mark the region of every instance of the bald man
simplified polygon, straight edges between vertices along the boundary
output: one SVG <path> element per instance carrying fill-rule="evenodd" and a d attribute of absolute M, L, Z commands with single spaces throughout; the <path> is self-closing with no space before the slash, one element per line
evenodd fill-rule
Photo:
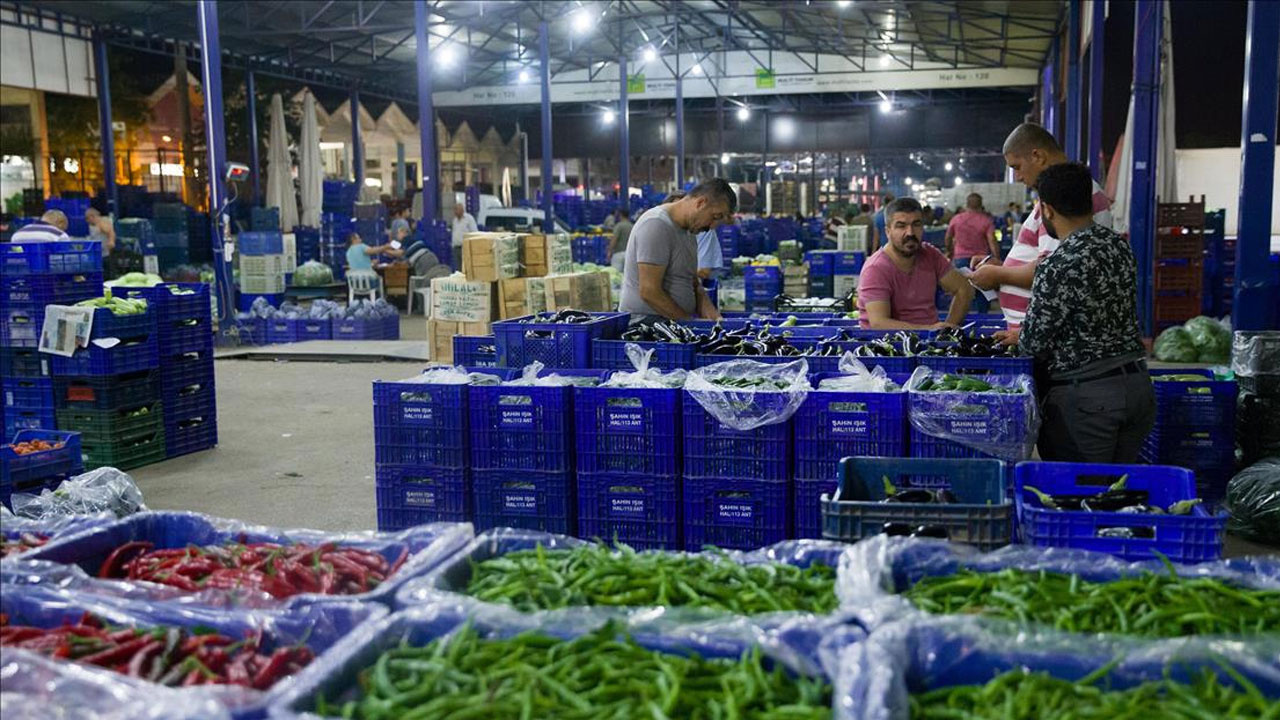
<path fill-rule="evenodd" d="M 15 231 L 10 241 L 15 243 L 24 242 L 57 241 L 70 239 L 65 232 L 68 225 L 68 219 L 62 211 L 54 209 L 46 211 L 41 217 L 39 222 L 29 224 Z"/>
<path fill-rule="evenodd" d="M 1002 264 L 986 264 L 978 268 L 970 279 L 978 287 L 985 290 L 999 288 L 999 302 L 1010 330 L 1017 330 L 1024 320 L 1031 297 L 1032 280 L 1038 263 L 1057 249 L 1060 241 L 1050 236 L 1043 222 L 1041 203 L 1037 201 L 1033 210 L 1024 222 L 1009 254 Z M 1033 189 L 1041 172 L 1047 168 L 1068 162 L 1068 158 L 1052 135 L 1041 126 L 1033 123 L 1024 123 L 1013 130 L 1004 142 L 1003 153 L 1007 164 L 1014 172 L 1016 178 Z M 1092 186 L 1093 223 L 1110 229 L 1112 223 L 1109 198 L 1095 180 Z"/>

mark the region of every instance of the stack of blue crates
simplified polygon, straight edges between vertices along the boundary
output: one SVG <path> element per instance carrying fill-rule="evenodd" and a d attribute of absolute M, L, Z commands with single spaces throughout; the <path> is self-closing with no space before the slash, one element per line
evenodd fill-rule
<path fill-rule="evenodd" d="M 1199 496 L 1207 501 L 1216 501 L 1222 498 L 1235 466 L 1235 421 L 1237 398 L 1237 383 L 1233 380 L 1216 380 L 1210 370 L 1152 370 L 1157 407 L 1156 423 L 1141 450 L 1141 459 L 1148 463 L 1179 466 L 1194 471 Z M 1159 381 L 1159 375 L 1204 375 L 1204 381 Z"/>
<path fill-rule="evenodd" d="M 12 510 L 11 495 L 16 492 L 38 494 L 44 489 L 53 489 L 64 480 L 82 472 L 83 466 L 78 433 L 49 430 L 19 430 L 0 444 L 0 503 Z M 31 441 L 42 441 L 53 445 L 51 449 L 19 455 L 8 445 Z"/>
<path fill-rule="evenodd" d="M 374 415 L 377 516 L 379 531 L 393 531 L 435 521 L 465 522 L 472 520 L 472 501 L 469 446 L 470 442 L 468 400 L 472 388 L 465 384 L 436 384 L 407 382 L 374 382 Z"/>
<path fill-rule="evenodd" d="M 557 194 L 553 200 L 554 211 L 556 216 L 572 229 L 578 229 L 585 226 L 585 217 L 582 197 L 577 195 L 563 195 Z"/>
<path fill-rule="evenodd" d="M 339 214 L 350 217 L 354 211 L 354 206 L 358 197 L 358 189 L 354 183 L 337 180 L 324 180 L 322 186 L 322 212 Z"/>
<path fill-rule="evenodd" d="M 154 229 L 151 221 L 143 218 L 123 218 L 115 222 L 117 242 L 142 255 L 157 255 L 157 249 Z"/>
<path fill-rule="evenodd" d="M 762 311 L 767 312 L 772 311 L 775 297 L 783 292 L 783 278 L 781 266 L 775 265 L 754 265 L 744 268 L 745 297 L 746 301 L 745 307 L 748 312 Z"/>
<path fill-rule="evenodd" d="M 806 252 L 804 257 L 809 269 L 808 284 L 808 293 L 810 297 L 828 298 L 834 296 L 833 286 L 834 266 L 836 251 L 822 250 Z"/>
<path fill-rule="evenodd" d="M 592 263 L 606 266 L 610 264 L 611 259 L 608 252 L 609 237 L 605 235 L 582 235 L 573 237 L 571 242 L 572 255 L 574 263 Z"/>
<path fill-rule="evenodd" d="M 299 266 L 309 261 L 320 261 L 320 231 L 316 228 L 297 226 L 292 229 L 295 236 L 295 249 L 297 262 Z"/>
<path fill-rule="evenodd" d="M 160 387 L 164 410 L 166 457 L 174 457 L 214 447 L 217 443 L 216 392 L 214 377 L 212 314 L 209 285 L 202 283 L 166 283 L 151 289 L 150 300 L 157 312 Z"/>
<path fill-rule="evenodd" d="M 388 226 L 388 218 L 386 206 L 380 203 L 362 203 L 355 205 L 354 229 L 361 237 L 366 244 L 373 245 L 381 244 L 385 240 L 386 230 Z"/>
<path fill-rule="evenodd" d="M 345 278 L 346 256 L 348 246 L 347 235 L 354 230 L 354 224 L 349 214 L 333 213 L 326 212 L 322 216 L 322 226 L 320 230 L 320 262 L 329 265 L 332 271 L 335 281 L 340 281 Z"/>
<path fill-rule="evenodd" d="M 281 303 L 286 284 L 285 275 L 283 234 L 278 230 L 241 232 L 237 237 L 238 250 L 241 256 L 240 293 L 238 307 L 243 311 L 247 311 L 258 297 L 264 297 L 271 306 L 277 306 Z M 247 263 L 248 258 L 261 259 L 256 263 Z M 275 262 L 268 262 L 273 255 Z"/>
<path fill-rule="evenodd" d="M 717 238 L 720 244 L 722 256 L 726 263 L 731 262 L 733 258 L 741 256 L 740 247 L 740 240 L 742 229 L 740 226 L 736 225 L 722 225 L 717 230 Z"/>
<path fill-rule="evenodd" d="M 153 218 L 152 222 L 160 267 L 162 271 L 190 262 L 189 209 L 183 204 L 155 204 L 153 208 Z"/>
<path fill-rule="evenodd" d="M 100 242 L 86 240 L 0 244 L 0 378 L 3 382 L 4 436 L 6 443 L 18 430 L 29 429 L 53 430 L 57 425 L 50 372 L 52 355 L 38 353 L 38 346 L 47 304 L 70 305 L 102 295 L 103 261 Z"/>
<path fill-rule="evenodd" d="M 280 208 L 276 207 L 252 207 L 250 210 L 250 230 L 257 231 L 281 230 Z"/>
<path fill-rule="evenodd" d="M 418 232 L 422 241 L 426 243 L 427 249 L 435 255 L 439 263 L 451 267 L 453 263 L 452 248 L 452 236 L 450 226 L 443 220 L 436 220 L 428 224 L 425 220 L 418 223 Z M 456 271 L 462 268 L 451 268 Z"/>

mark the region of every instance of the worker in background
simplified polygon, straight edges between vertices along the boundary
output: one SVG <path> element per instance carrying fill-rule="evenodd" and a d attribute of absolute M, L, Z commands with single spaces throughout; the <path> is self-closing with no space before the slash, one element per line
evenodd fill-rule
<path fill-rule="evenodd" d="M 823 238 L 825 246 L 828 242 L 833 249 L 838 241 L 840 227 L 850 224 L 856 214 L 850 209 L 842 218 L 838 213 L 832 213 L 825 224 Z"/>
<path fill-rule="evenodd" d="M 986 262 L 1000 264 L 1000 251 L 992 218 L 983 208 L 983 197 L 975 192 L 967 196 L 965 209 L 954 215 L 948 225 L 945 237 L 947 257 L 963 275 Z M 990 311 L 992 303 L 981 293 L 975 293 L 972 310 L 981 313 Z M 997 300 L 994 312 L 1000 311 Z"/>
<path fill-rule="evenodd" d="M 984 290 L 999 289 L 999 303 L 1009 329 L 1017 329 L 1023 320 L 1032 295 L 1032 282 L 1036 265 L 1058 248 L 1060 241 L 1049 236 L 1042 221 L 1041 204 L 1038 200 L 1031 213 L 1024 221 L 1009 253 L 1001 265 L 988 263 L 977 268 L 970 279 L 976 287 Z M 1024 123 L 1013 130 L 1004 143 L 1003 152 L 1007 164 L 1028 188 L 1034 188 L 1041 172 L 1050 167 L 1067 162 L 1068 158 L 1052 135 L 1042 127 L 1033 123 Z M 1109 228 L 1112 224 L 1110 202 L 1102 188 L 1094 181 L 1092 197 L 1093 223 Z"/>
<path fill-rule="evenodd" d="M 1005 214 L 1005 226 L 1011 230 L 1018 223 L 1022 222 L 1022 210 L 1020 205 L 1014 201 L 1009 204 Z"/>
<path fill-rule="evenodd" d="M 101 242 L 102 246 L 103 257 L 109 256 L 115 246 L 116 238 L 113 221 L 109 217 L 103 216 L 96 208 L 88 207 L 85 213 L 85 219 L 89 234 L 89 239 Z"/>
<path fill-rule="evenodd" d="M 453 211 L 453 217 L 451 221 L 453 258 L 455 270 L 462 270 L 462 246 L 466 234 L 479 231 L 474 217 L 467 213 L 463 204 L 454 202 Z"/>
<path fill-rule="evenodd" d="M 858 304 L 860 326 L 866 329 L 936 329 L 946 326 L 959 326 L 968 311 L 974 292 L 964 277 L 953 268 L 941 251 L 923 241 L 924 219 L 922 206 L 914 198 L 902 198 L 889 203 L 884 210 L 888 220 L 887 233 L 888 243 L 867 260 L 859 277 Z M 938 322 L 935 296 L 938 286 L 953 297 L 947 321 Z"/>
<path fill-rule="evenodd" d="M 394 258 L 403 257 L 404 250 L 393 248 L 388 244 L 375 246 L 365 245 L 357 232 L 351 232 L 348 236 L 349 245 L 346 256 L 348 271 L 359 271 L 372 272 L 374 268 L 374 259 L 381 255 L 387 255 Z"/>
<path fill-rule="evenodd" d="M 22 242 L 59 241 L 69 239 L 66 233 L 68 222 L 66 215 L 60 210 L 53 209 L 45 211 L 38 222 L 29 224 L 15 231 L 12 236 L 10 242 Z"/>
<path fill-rule="evenodd" d="M 630 212 L 624 208 L 617 209 L 618 219 L 614 224 L 608 246 L 608 254 L 611 260 L 612 267 L 619 272 L 623 271 L 629 238 L 634 226 L 630 219 Z"/>
<path fill-rule="evenodd" d="M 409 220 L 409 212 L 408 208 L 403 208 L 394 214 L 388 233 L 390 240 L 402 242 L 411 234 L 411 224 Z"/>
<path fill-rule="evenodd" d="M 885 242 L 887 237 L 886 232 L 886 221 L 885 210 L 895 199 L 893 195 L 887 193 L 884 197 L 884 204 L 878 212 L 874 215 L 870 230 L 870 245 L 868 249 L 868 254 L 873 253 L 880 249 Z"/>
<path fill-rule="evenodd" d="M 1042 396 L 1043 420 L 1037 447 L 1043 460 L 1094 463 L 1137 463 L 1141 446 L 1155 422 L 1156 406 L 1137 315 L 1136 262 L 1128 239 L 1094 221 L 1096 210 L 1091 172 L 1079 163 L 1058 163 L 1038 173 L 1039 200 L 1035 212 L 1047 235 L 1057 242 L 1056 250 L 1035 267 L 1030 303 L 1020 328 L 996 333 L 1000 339 L 1035 357 Z"/>
<path fill-rule="evenodd" d="M 697 237 L 698 265 L 698 276 L 702 279 L 713 279 L 724 266 L 724 261 L 717 230 L 713 228 L 700 233 Z"/>
<path fill-rule="evenodd" d="M 736 194 L 726 181 L 716 178 L 700 183 L 681 199 L 649 209 L 639 218 L 631 233 L 627 249 L 619 310 L 639 319 L 661 317 L 677 320 L 698 317 L 719 319 L 720 315 L 701 284 L 698 275 L 698 252 L 696 236 L 731 221 L 737 208 Z"/>

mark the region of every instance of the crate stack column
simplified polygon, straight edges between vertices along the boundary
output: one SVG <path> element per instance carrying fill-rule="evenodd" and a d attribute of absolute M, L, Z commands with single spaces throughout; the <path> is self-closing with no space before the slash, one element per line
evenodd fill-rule
<path fill-rule="evenodd" d="M 1235 460 L 1235 436 L 1234 431 L 1238 384 L 1234 381 L 1215 380 L 1210 370 L 1155 370 L 1151 372 L 1156 398 L 1156 422 L 1139 455 L 1143 461 L 1154 464 L 1179 466 L 1195 471 L 1198 495 L 1208 503 L 1221 500 L 1234 470 Z M 1202 375 L 1204 380 L 1160 380 L 1171 375 L 1185 376 Z"/>
<path fill-rule="evenodd" d="M 279 306 L 283 298 L 286 274 L 283 235 L 279 230 L 242 232 L 238 237 L 238 251 L 240 267 L 240 295 L 238 308 L 246 312 L 257 297 L 264 297 L 271 306 Z"/>
<path fill-rule="evenodd" d="M 217 444 L 216 391 L 214 380 L 213 335 L 209 285 L 201 283 L 173 283 L 160 285 L 151 290 L 156 313 L 160 356 L 159 367 L 164 414 L 166 457 L 173 457 L 210 448 Z"/>
<path fill-rule="evenodd" d="M 167 271 L 180 265 L 189 264 L 191 260 L 190 255 L 189 209 L 184 205 L 175 203 L 153 205 L 153 227 L 159 267 L 160 271 Z"/>
<path fill-rule="evenodd" d="M 29 429 L 53 430 L 56 426 L 53 384 L 50 374 L 50 355 L 39 353 L 38 346 L 47 305 L 70 305 L 102 295 L 103 282 L 103 261 L 100 242 L 85 240 L 32 243 L 0 243 L 0 380 L 3 386 L 3 442 L 8 442 L 18 430 Z"/>
<path fill-rule="evenodd" d="M 166 457 L 164 411 L 160 396 L 157 315 L 152 302 L 148 302 L 145 312 L 118 316 L 109 308 L 97 308 L 94 313 L 89 346 L 75 351 L 71 357 L 53 356 L 51 367 L 56 387 L 58 429 L 80 432 L 85 467 L 89 469 L 105 466 L 128 469 L 156 462 Z"/>
<path fill-rule="evenodd" d="M 1154 332 L 1159 332 L 1171 326 L 1180 324 L 1200 314 L 1202 309 L 1205 243 L 1205 223 L 1204 200 L 1202 196 L 1198 202 L 1158 204 L 1154 278 Z"/>

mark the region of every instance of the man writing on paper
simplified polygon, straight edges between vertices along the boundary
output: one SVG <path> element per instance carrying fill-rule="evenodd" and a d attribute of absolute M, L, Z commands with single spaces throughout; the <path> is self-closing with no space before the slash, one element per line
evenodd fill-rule
<path fill-rule="evenodd" d="M 1042 221 L 1041 203 L 1037 202 L 1031 213 L 1025 220 L 1008 256 L 1001 265 L 988 263 L 976 269 L 971 279 L 974 285 L 983 290 L 999 289 L 999 303 L 1010 331 L 1020 327 L 1032 295 L 1032 281 L 1036 266 L 1046 257 L 1057 249 L 1059 241 L 1049 235 Z M 1003 151 L 1007 164 L 1028 188 L 1034 188 L 1040 173 L 1048 167 L 1067 162 L 1068 158 L 1051 134 L 1041 126 L 1031 123 L 1024 123 L 1013 130 L 1004 143 Z M 1107 228 L 1111 227 L 1110 201 L 1095 181 L 1092 186 L 1092 222 Z"/>
<path fill-rule="evenodd" d="M 701 183 L 679 200 L 652 208 L 641 215 L 633 227 L 627 247 L 622 291 L 619 309 L 632 314 L 633 319 L 660 317 L 677 320 L 698 317 L 718 319 L 720 315 L 702 287 L 698 274 L 698 250 L 696 235 L 731 221 L 737 207 L 736 194 L 726 181 L 716 178 Z"/>
<path fill-rule="evenodd" d="M 969 282 L 954 269 L 942 252 L 922 241 L 924 225 L 923 208 L 914 198 L 901 198 L 890 203 L 885 209 L 887 243 L 866 261 L 859 279 L 858 306 L 860 326 L 867 329 L 935 329 L 945 326 L 958 326 L 966 315 L 975 292 Z M 953 297 L 947 321 L 938 323 L 935 293 L 938 286 Z"/>
<path fill-rule="evenodd" d="M 994 222 L 983 208 L 983 197 L 976 193 L 972 193 L 967 196 L 965 209 L 951 217 L 945 236 L 947 255 L 962 275 L 968 275 L 970 270 L 987 262 L 1000 263 L 1000 248 L 995 236 Z M 976 292 L 972 308 L 975 312 L 984 313 L 989 311 L 991 305 L 995 305 L 994 311 L 999 312 L 998 303 L 990 303 L 985 295 Z"/>

